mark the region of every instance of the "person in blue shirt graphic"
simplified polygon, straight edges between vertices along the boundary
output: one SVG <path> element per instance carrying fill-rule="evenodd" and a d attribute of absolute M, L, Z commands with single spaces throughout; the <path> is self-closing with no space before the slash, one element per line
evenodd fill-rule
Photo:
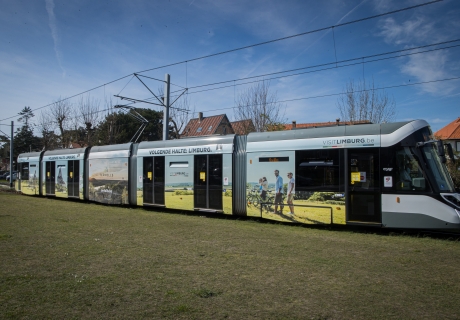
<path fill-rule="evenodd" d="M 281 176 L 279 174 L 279 170 L 275 170 L 274 172 L 276 180 L 275 185 L 275 193 L 276 191 L 275 198 L 274 212 L 275 214 L 279 213 L 282 213 L 283 207 L 283 198 L 282 200 L 283 192 L 283 180 Z M 278 205 L 280 205 L 280 211 L 278 211 Z"/>

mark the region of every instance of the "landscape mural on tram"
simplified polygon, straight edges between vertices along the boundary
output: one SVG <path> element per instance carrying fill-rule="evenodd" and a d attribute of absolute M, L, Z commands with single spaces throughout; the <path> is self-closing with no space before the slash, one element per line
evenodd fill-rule
<path fill-rule="evenodd" d="M 18 157 L 18 162 L 20 165 L 20 171 L 18 174 L 18 178 L 15 183 L 16 189 L 19 189 L 19 184 L 22 193 L 29 195 L 39 195 L 39 156 L 28 156 L 26 157 Z"/>
<path fill-rule="evenodd" d="M 99 158 L 89 159 L 89 200 L 92 201 L 109 204 L 129 204 L 128 193 L 128 158 L 116 158 Z"/>
<path fill-rule="evenodd" d="M 309 224 L 330 224 L 332 219 L 334 223 L 345 224 L 345 196 L 338 186 L 328 187 L 341 184 L 336 180 L 340 180 L 339 159 L 332 159 L 325 161 L 318 160 L 318 152 L 324 154 L 325 150 L 311 150 L 307 151 L 268 151 L 247 153 L 247 215 L 280 221 Z M 281 202 L 275 205 L 275 187 L 277 179 L 283 190 Z M 288 189 L 290 181 L 294 183 L 294 191 L 290 207 L 288 201 Z"/>
<path fill-rule="evenodd" d="M 42 171 L 43 169 L 42 184 L 43 194 L 64 198 L 73 197 L 81 199 L 84 199 L 83 190 L 83 179 L 84 157 L 84 148 L 79 149 L 57 150 L 50 151 L 46 151 L 42 160 Z"/>
<path fill-rule="evenodd" d="M 137 180 L 136 184 L 137 194 L 137 205 L 141 206 L 145 205 L 144 192 L 144 183 L 145 179 L 152 180 L 148 175 L 155 176 L 155 171 L 144 170 L 145 159 L 149 157 L 155 157 L 162 156 L 165 158 L 164 163 L 164 173 L 165 177 L 164 190 L 165 194 L 164 203 L 165 207 L 173 209 L 188 210 L 193 210 L 197 207 L 195 203 L 194 194 L 195 190 L 194 179 L 199 172 L 195 172 L 195 155 L 205 155 L 222 154 L 222 179 L 221 183 L 222 211 L 227 214 L 232 214 L 232 146 L 229 144 L 225 145 L 209 145 L 196 147 L 178 148 L 159 148 L 139 149 L 137 155 Z"/>

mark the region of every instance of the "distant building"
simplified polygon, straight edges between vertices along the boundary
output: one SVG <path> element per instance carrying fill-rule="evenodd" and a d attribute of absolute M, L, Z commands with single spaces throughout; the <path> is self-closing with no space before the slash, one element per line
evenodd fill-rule
<path fill-rule="evenodd" d="M 198 112 L 198 118 L 191 119 L 181 134 L 181 138 L 192 137 L 215 135 L 220 134 L 235 134 L 244 135 L 256 131 L 255 127 L 251 119 L 230 122 L 225 114 L 207 117 L 203 117 L 203 112 Z M 371 124 L 370 120 L 354 121 L 353 122 L 347 121 L 340 121 L 339 119 L 334 122 L 325 122 L 305 123 L 297 124 L 295 120 L 290 124 L 280 124 L 273 128 L 274 131 L 279 130 L 291 130 L 305 128 L 328 127 L 326 126 Z"/>
<path fill-rule="evenodd" d="M 87 147 L 87 145 L 83 143 L 84 144 L 82 144 L 75 142 L 70 142 L 68 148 L 71 149 L 76 148 L 80 148 Z"/>
<path fill-rule="evenodd" d="M 233 122 L 231 122 L 231 125 L 233 129 L 235 134 L 243 135 L 247 134 L 251 132 L 255 132 L 256 130 L 254 125 L 251 119 L 246 119 L 248 120 L 241 120 Z"/>
<path fill-rule="evenodd" d="M 205 136 L 214 135 L 237 134 L 246 134 L 255 131 L 255 128 L 251 120 L 243 120 L 234 122 L 230 122 L 228 118 L 225 114 L 207 117 L 204 117 L 202 112 L 198 112 L 198 118 L 191 119 L 185 127 L 180 138 Z"/>
<path fill-rule="evenodd" d="M 323 122 L 307 123 L 303 123 L 297 124 L 295 120 L 294 122 L 293 120 L 291 124 L 285 124 L 285 130 L 289 130 L 305 128 L 310 128 L 325 127 L 329 126 L 346 125 L 353 125 L 368 124 L 372 124 L 372 122 L 368 120 L 353 121 L 341 121 L 338 119 L 334 122 Z"/>
<path fill-rule="evenodd" d="M 447 125 L 436 132 L 435 131 L 434 135 L 437 139 L 441 139 L 451 144 L 454 151 L 460 152 L 460 117 L 457 118 L 457 119 Z"/>

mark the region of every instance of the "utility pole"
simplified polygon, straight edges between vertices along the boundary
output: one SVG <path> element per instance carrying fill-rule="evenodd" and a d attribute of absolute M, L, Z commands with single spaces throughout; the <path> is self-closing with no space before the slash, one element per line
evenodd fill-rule
<path fill-rule="evenodd" d="M 13 137 L 14 129 L 14 121 L 11 121 L 11 127 L 10 146 L 10 188 L 13 188 L 13 145 L 14 135 Z"/>
<path fill-rule="evenodd" d="M 165 74 L 164 100 L 163 102 L 164 106 L 164 110 L 163 129 L 163 141 L 164 141 L 168 140 L 169 134 L 169 108 L 170 88 L 170 76 L 169 74 Z"/>

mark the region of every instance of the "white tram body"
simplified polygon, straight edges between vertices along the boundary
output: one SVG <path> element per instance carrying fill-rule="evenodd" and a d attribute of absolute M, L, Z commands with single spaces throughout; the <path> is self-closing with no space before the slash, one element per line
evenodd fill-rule
<path fill-rule="evenodd" d="M 460 195 L 455 189 L 446 168 L 442 144 L 434 140 L 428 124 L 424 119 L 406 122 L 322 127 L 272 132 L 252 133 L 245 135 L 228 135 L 94 147 L 21 154 L 18 158 L 20 174 L 15 187 L 24 194 L 69 197 L 110 204 L 122 204 L 248 216 L 293 223 L 361 225 L 389 228 L 422 229 L 460 232 Z M 275 186 L 284 195 L 276 197 Z M 62 185 L 57 193 L 55 185 Z M 275 206 L 275 197 L 279 202 Z"/>

